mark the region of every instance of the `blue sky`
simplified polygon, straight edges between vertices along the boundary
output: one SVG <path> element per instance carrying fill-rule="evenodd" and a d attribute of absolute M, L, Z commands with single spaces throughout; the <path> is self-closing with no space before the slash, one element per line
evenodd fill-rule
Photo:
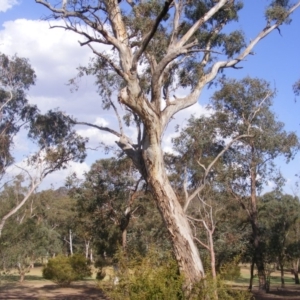
<path fill-rule="evenodd" d="M 70 89 L 66 84 L 70 78 L 76 75 L 76 67 L 80 64 L 86 64 L 91 54 L 88 48 L 80 47 L 78 43 L 78 37 L 72 33 L 57 29 L 50 30 L 47 22 L 39 20 L 49 13 L 43 6 L 36 4 L 34 0 L 0 0 L 0 52 L 10 55 L 17 54 L 23 57 L 28 57 L 37 74 L 37 85 L 31 89 L 28 96 L 31 102 L 38 104 L 42 111 L 57 107 L 61 107 L 65 111 L 83 120 L 105 124 L 114 125 L 115 117 L 109 112 L 104 112 L 99 108 L 100 114 L 94 107 L 100 107 L 98 98 L 92 79 L 86 78 L 81 83 L 81 87 L 78 93 L 70 93 Z M 247 76 L 262 78 L 270 82 L 278 91 L 274 104 L 274 110 L 279 120 L 286 124 L 286 130 L 295 131 L 300 135 L 300 117 L 299 113 L 300 99 L 296 103 L 292 88 L 293 83 L 300 78 L 300 8 L 292 16 L 292 24 L 281 26 L 281 36 L 277 30 L 260 42 L 254 50 L 255 55 L 247 57 L 246 61 L 240 63 L 241 70 L 226 69 L 226 75 L 236 78 Z M 265 0 L 246 0 L 239 21 L 235 27 L 244 31 L 248 41 L 255 37 L 258 32 L 265 26 L 263 12 L 269 1 Z M 291 193 L 297 179 L 293 176 L 300 172 L 299 155 L 287 166 L 280 160 L 280 167 L 284 175 L 288 180 L 286 190 Z M 193 112 L 204 113 L 203 105 L 207 103 L 213 90 L 205 90 L 202 94 L 198 105 L 179 114 L 173 125 L 182 124 Z M 100 134 L 94 130 L 81 127 L 80 132 L 92 140 L 92 148 L 102 141 L 113 146 L 115 138 L 106 134 Z M 102 152 L 92 152 L 86 162 L 82 165 L 72 164 L 72 169 L 80 173 L 88 170 L 90 164 L 103 156 Z M 70 173 L 71 169 L 49 177 L 42 186 L 47 188 L 51 183 L 56 187 L 63 184 L 63 178 Z M 17 138 L 16 153 L 21 160 L 20 155 L 31 147 L 22 136 Z M 174 134 L 172 127 L 167 132 L 165 138 L 166 150 L 170 146 L 170 142 Z"/>

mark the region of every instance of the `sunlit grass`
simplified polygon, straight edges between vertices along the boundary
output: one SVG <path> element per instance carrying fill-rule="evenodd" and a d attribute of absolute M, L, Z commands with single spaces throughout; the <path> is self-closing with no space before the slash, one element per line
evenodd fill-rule
<path fill-rule="evenodd" d="M 241 268 L 241 277 L 240 277 L 232 282 L 229 283 L 234 284 L 235 284 L 243 286 L 247 286 L 249 285 L 250 275 L 250 266 L 246 265 L 242 265 Z M 277 286 L 281 284 L 281 280 L 280 273 L 277 269 L 276 271 L 271 273 L 270 280 L 271 287 L 273 285 Z M 294 277 L 290 272 L 286 271 L 284 275 L 285 284 L 294 284 Z M 254 275 L 253 285 L 258 285 L 258 279 L 257 274 L 255 277 Z M 254 272 L 256 275 L 256 270 Z"/>

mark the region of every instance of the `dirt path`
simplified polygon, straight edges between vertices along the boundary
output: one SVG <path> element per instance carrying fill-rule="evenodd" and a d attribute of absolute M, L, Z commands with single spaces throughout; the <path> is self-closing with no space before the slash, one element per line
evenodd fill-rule
<path fill-rule="evenodd" d="M 0 300 L 8 300 L 12 299 L 19 300 L 29 300 L 33 299 L 40 300 L 50 300 L 54 299 L 61 300 L 92 300 L 96 299 L 101 300 L 108 300 L 98 288 L 92 283 L 86 282 L 74 283 L 69 287 L 60 287 L 50 282 L 33 282 L 15 283 L 11 283 L 0 286 Z"/>

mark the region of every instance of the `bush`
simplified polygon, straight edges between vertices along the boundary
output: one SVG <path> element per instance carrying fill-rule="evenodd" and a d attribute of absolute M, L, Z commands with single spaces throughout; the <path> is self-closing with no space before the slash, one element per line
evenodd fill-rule
<path fill-rule="evenodd" d="M 85 257 L 79 254 L 69 257 L 59 255 L 55 258 L 49 259 L 49 261 L 43 270 L 43 278 L 51 280 L 57 284 L 64 286 L 70 285 L 70 283 L 77 280 L 81 280 L 85 277 L 91 276 L 91 270 L 87 263 Z"/>
<path fill-rule="evenodd" d="M 145 257 L 144 257 L 137 253 L 131 254 L 133 256 L 129 257 L 125 256 L 123 252 L 119 252 L 116 257 L 118 261 L 118 272 L 115 274 L 118 278 L 118 282 L 115 286 L 112 281 L 109 286 L 104 282 L 100 285 L 112 299 L 133 300 L 146 300 L 151 299 L 160 300 L 166 300 L 183 299 L 182 287 L 183 281 L 182 277 L 179 274 L 176 262 L 170 255 L 163 255 L 154 249 L 152 248 Z M 112 278 L 114 282 L 116 278 Z"/>
<path fill-rule="evenodd" d="M 233 288 L 225 284 L 219 277 L 216 281 L 208 274 L 205 279 L 196 284 L 190 296 L 186 297 L 182 289 L 184 278 L 179 275 L 178 269 L 176 261 L 170 254 L 160 252 L 152 247 L 144 257 L 136 253 L 131 253 L 129 257 L 121 251 L 116 255 L 117 265 L 115 276 L 110 283 L 105 282 L 101 282 L 100 286 L 113 300 L 192 300 L 215 299 L 217 293 L 218 299 L 227 300 L 247 300 L 251 299 L 251 293 Z M 117 278 L 117 284 L 112 283 Z"/>
<path fill-rule="evenodd" d="M 70 262 L 71 266 L 75 273 L 77 277 L 76 276 L 76 280 L 81 280 L 92 275 L 90 266 L 84 256 L 80 254 L 74 254 L 74 255 L 69 257 Z"/>

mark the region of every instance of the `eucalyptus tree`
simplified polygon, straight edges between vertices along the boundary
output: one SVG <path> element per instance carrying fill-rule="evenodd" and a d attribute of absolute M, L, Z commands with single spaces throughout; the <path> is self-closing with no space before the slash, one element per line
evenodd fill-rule
<path fill-rule="evenodd" d="M 274 159 L 279 156 L 283 156 L 289 161 L 299 149 L 299 143 L 296 134 L 292 132 L 286 132 L 284 129 L 284 124 L 278 121 L 271 110 L 272 100 L 275 94 L 268 83 L 263 80 L 247 78 L 240 81 L 234 80 L 221 80 L 221 86 L 220 90 L 216 92 L 212 98 L 212 106 L 216 111 L 218 118 L 222 121 L 222 125 L 219 129 L 219 135 L 226 139 L 233 131 L 236 135 L 242 132 L 248 132 L 248 136 L 241 139 L 231 147 L 233 154 L 228 161 L 226 177 L 224 177 L 226 184 L 227 191 L 237 200 L 246 213 L 252 229 L 251 243 L 253 248 L 253 264 L 255 263 L 257 267 L 260 286 L 261 290 L 266 288 L 266 279 L 264 265 L 264 252 L 262 248 L 263 244 L 260 235 L 260 228 L 258 214 L 258 194 L 267 182 L 271 180 L 278 181 L 279 177 L 274 164 Z"/>
<path fill-rule="evenodd" d="M 22 176 L 26 176 L 30 187 L 22 198 L 15 202 L 15 206 L 1 215 L 0 220 L 0 236 L 7 220 L 12 216 L 25 204 L 44 178 L 49 174 L 55 171 L 65 167 L 70 160 L 81 161 L 85 158 L 85 139 L 78 136 L 72 128 L 70 122 L 65 122 L 62 114 L 55 111 L 50 111 L 44 115 L 40 114 L 38 108 L 29 104 L 26 93 L 27 90 L 35 83 L 36 77 L 35 73 L 27 59 L 16 56 L 11 57 L 1 54 L 0 57 L 0 182 L 1 190 L 7 183 L 11 179 L 4 176 L 8 168 L 14 161 L 12 150 L 14 139 L 21 129 L 26 129 L 30 138 L 35 145 L 32 149 L 36 149 L 27 156 L 25 164 L 17 166 L 22 174 Z"/>
<path fill-rule="evenodd" d="M 283 288 L 285 284 L 284 277 L 284 267 L 288 261 L 289 257 L 289 253 L 287 250 L 294 244 L 295 240 L 292 232 L 297 228 L 300 215 L 300 207 L 299 198 L 294 196 L 281 193 L 283 192 L 273 191 L 275 192 L 264 194 L 261 198 L 259 209 L 259 217 L 261 224 L 260 226 L 264 228 L 266 233 L 263 239 L 265 244 L 268 239 L 269 248 L 268 251 L 272 251 L 272 255 L 277 259 L 280 268 L 281 276 L 281 285 Z"/>
<path fill-rule="evenodd" d="M 30 65 L 27 59 L 16 56 L 10 57 L 4 54 L 0 54 L 0 116 L 1 114 L 0 123 L 0 175 L 2 176 L 5 172 L 6 168 L 14 161 L 11 149 L 12 150 L 14 138 L 23 126 L 24 127 L 37 112 L 37 108 L 29 104 L 25 93 L 31 86 L 35 84 L 36 76 L 34 71 Z"/>
<path fill-rule="evenodd" d="M 4 231 L 0 238 L 0 269 L 6 272 L 10 270 L 18 270 L 20 277 L 20 281 L 24 280 L 25 273 L 28 273 L 37 261 L 46 257 L 54 253 L 61 253 L 62 249 L 62 242 L 59 234 L 56 228 L 51 226 L 47 219 L 47 213 L 49 214 L 52 205 L 50 197 L 47 197 L 49 202 L 39 201 L 39 193 L 31 195 L 28 201 L 12 216 L 7 221 Z M 15 206 L 16 201 L 20 201 L 27 192 L 27 188 L 23 184 L 23 179 L 19 176 L 11 183 L 6 185 L 0 193 L 1 204 L 0 209 L 0 215 L 1 215 Z"/>
<path fill-rule="evenodd" d="M 101 258 L 112 258 L 119 246 L 121 244 L 125 252 L 134 250 L 144 253 L 148 246 L 155 243 L 162 245 L 165 241 L 165 230 L 162 230 L 162 221 L 156 207 L 152 203 L 151 195 L 145 190 L 146 186 L 144 181 L 140 180 L 140 176 L 130 159 L 126 158 L 117 159 L 111 158 L 97 161 L 93 164 L 90 171 L 86 173 L 84 181 L 76 187 L 71 187 L 69 191 L 71 196 L 76 202 L 75 210 L 77 214 L 76 222 L 80 230 L 82 237 L 91 240 Z"/>
<path fill-rule="evenodd" d="M 111 133 L 116 136 L 117 144 L 131 159 L 150 187 L 168 229 L 177 261 L 189 287 L 204 276 L 204 271 L 189 223 L 184 213 L 179 200 L 169 181 L 164 164 L 163 153 L 161 145 L 163 134 L 172 117 L 178 112 L 196 103 L 205 85 L 209 83 L 225 68 L 234 68 L 250 54 L 257 43 L 284 23 L 288 23 L 291 15 L 300 5 L 300 1 L 271 1 L 266 10 L 266 26 L 248 43 L 240 30 L 226 30 L 231 23 L 238 20 L 238 14 L 243 5 L 241 1 L 228 0 L 212 1 L 208 0 L 198 1 L 173 0 L 159 1 L 78 0 L 64 1 L 60 7 L 56 1 L 35 0 L 52 12 L 51 17 L 62 22 L 53 26 L 76 32 L 82 38 L 81 45 L 87 45 L 95 55 L 94 63 L 89 67 L 80 69 L 82 75 L 86 73 L 95 75 L 104 107 L 113 109 L 118 114 L 119 130 L 73 119 L 74 124 L 85 124 Z M 128 110 L 127 121 L 132 121 L 137 127 L 137 141 L 132 141 L 124 130 L 118 110 L 116 100 Z M 179 96 L 178 88 L 186 88 L 187 95 Z"/>

